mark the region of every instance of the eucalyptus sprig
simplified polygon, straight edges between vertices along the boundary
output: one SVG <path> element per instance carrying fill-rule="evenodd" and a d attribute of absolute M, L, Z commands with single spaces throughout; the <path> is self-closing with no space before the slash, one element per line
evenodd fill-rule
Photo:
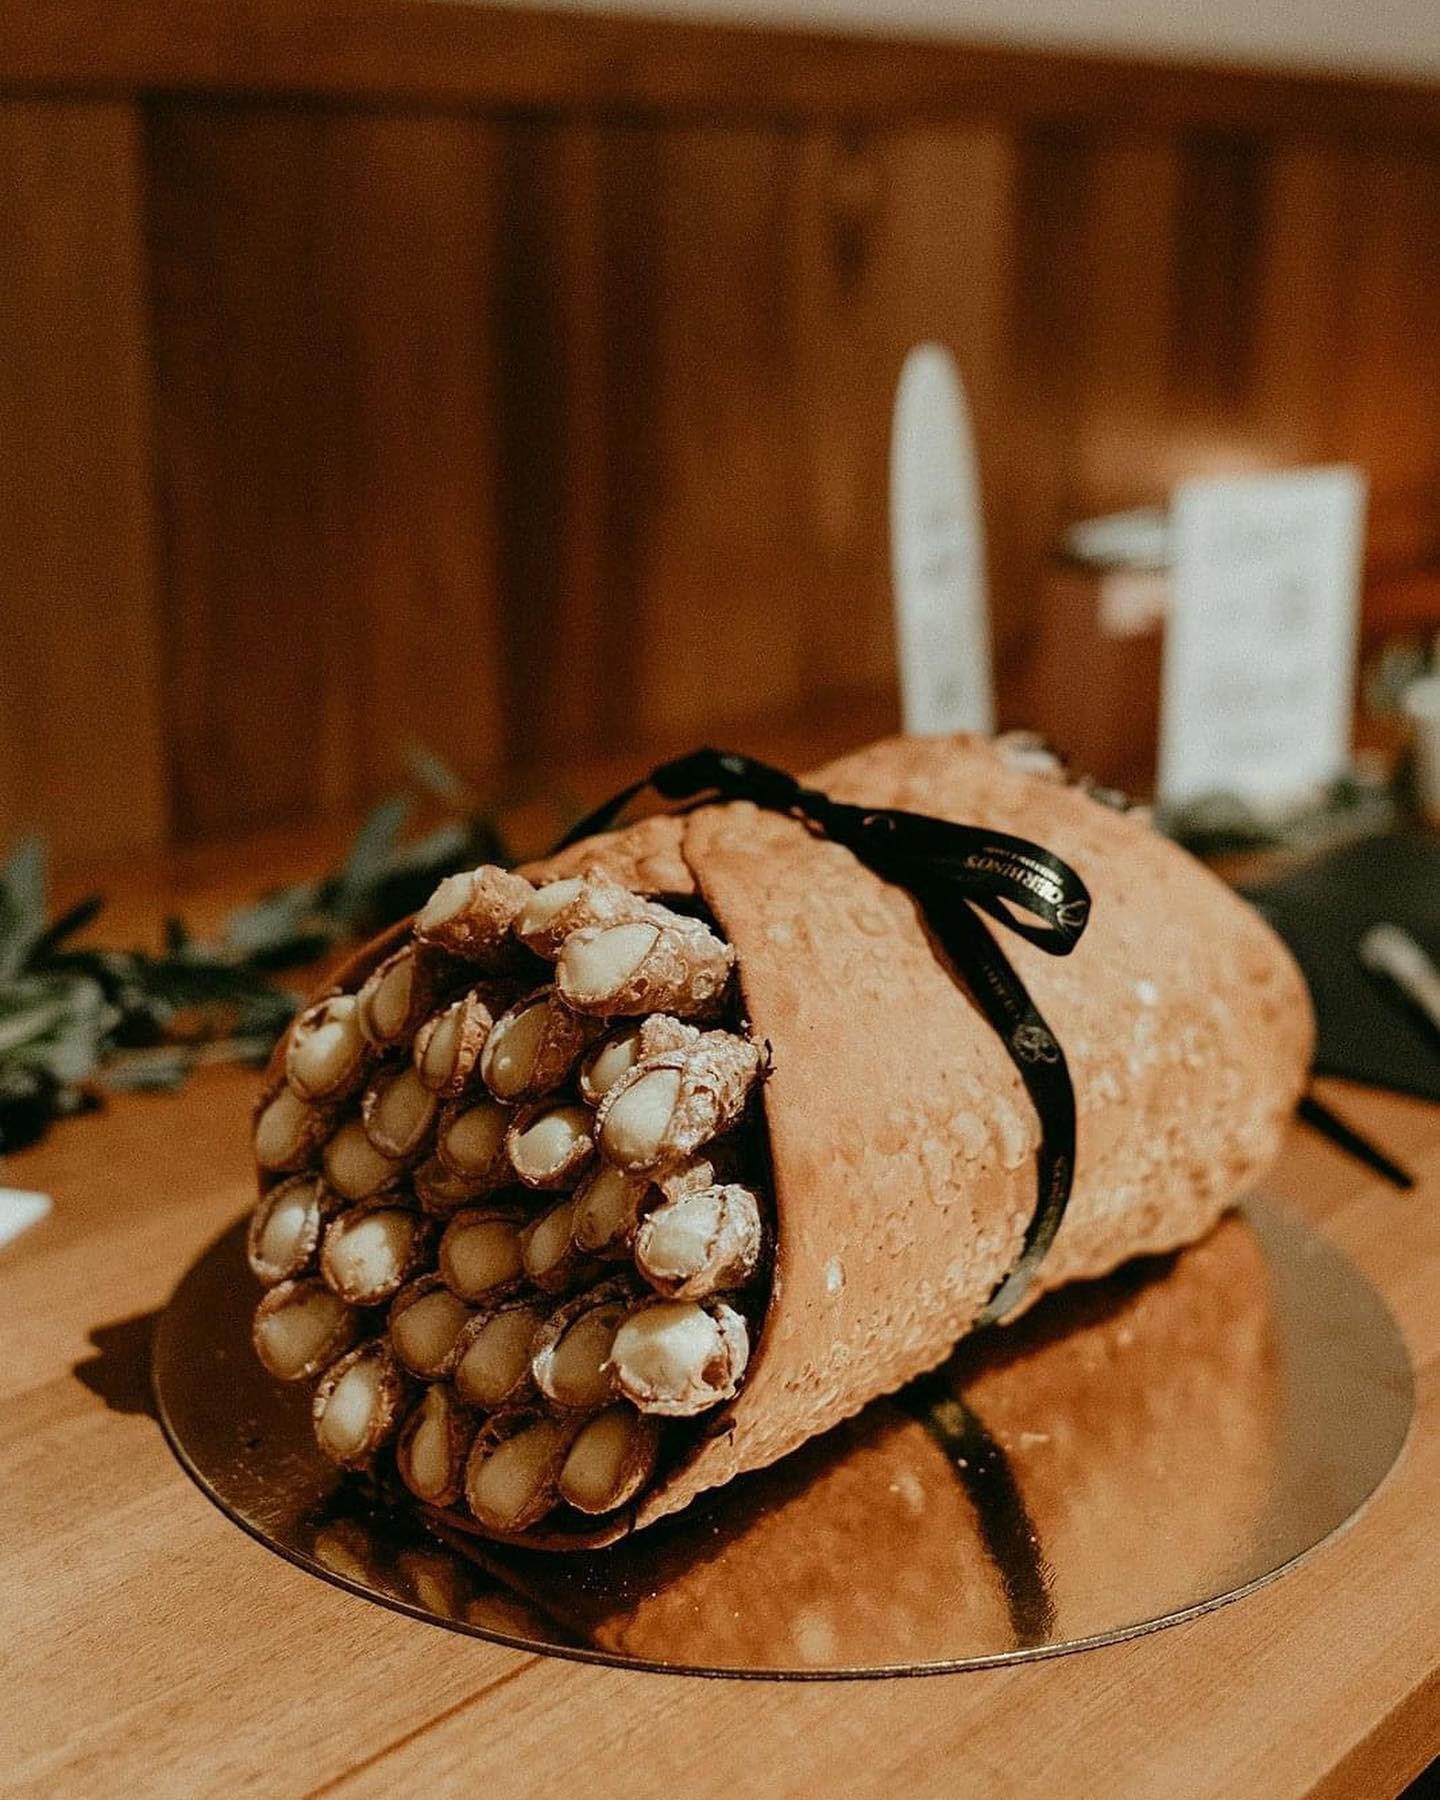
<path fill-rule="evenodd" d="M 230 916 L 215 939 L 199 940 L 177 919 L 166 920 L 162 950 L 109 949 L 73 941 L 101 915 L 105 899 L 94 893 L 50 920 L 45 846 L 35 837 L 21 842 L 0 870 L 0 1153 L 36 1141 L 55 1120 L 99 1104 L 106 1091 L 175 1088 L 198 1064 L 222 1061 L 262 1062 L 296 1010 L 297 997 L 280 977 L 345 942 L 365 937 L 421 906 L 438 879 L 459 868 L 509 860 L 500 833 L 455 775 L 430 753 L 416 749 L 409 755 L 409 789 L 380 802 L 361 825 L 340 868 L 320 880 L 272 890 Z M 404 833 L 422 800 L 442 809 L 441 822 L 408 840 Z"/>

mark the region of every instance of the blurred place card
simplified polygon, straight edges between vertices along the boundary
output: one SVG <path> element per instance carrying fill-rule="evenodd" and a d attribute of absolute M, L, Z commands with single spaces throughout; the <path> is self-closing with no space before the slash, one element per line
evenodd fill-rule
<path fill-rule="evenodd" d="M 52 1209 L 52 1201 L 48 1195 L 37 1192 L 0 1187 L 0 1249 L 49 1216 Z"/>
<path fill-rule="evenodd" d="M 994 723 L 982 521 L 969 411 L 954 358 L 941 345 L 921 344 L 908 353 L 897 389 L 891 439 L 890 480 L 891 554 L 903 727 L 909 733 L 992 732 Z"/>
<path fill-rule="evenodd" d="M 1352 467 L 1335 467 L 1285 474 L 1188 482 L 1175 491 L 1172 515 L 1172 596 L 1164 650 L 1159 787 L 1161 801 L 1172 804 L 1223 791 L 1257 802 L 1285 803 L 1341 774 L 1349 759 L 1364 498 L 1364 478 Z"/>

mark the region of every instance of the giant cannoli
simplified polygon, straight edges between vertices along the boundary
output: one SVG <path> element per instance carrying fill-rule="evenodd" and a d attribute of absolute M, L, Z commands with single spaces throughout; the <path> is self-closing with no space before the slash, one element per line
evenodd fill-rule
<path fill-rule="evenodd" d="M 475 1426 L 463 1482 L 446 1478 L 449 1524 L 555 1548 L 604 1542 L 685 1506 L 697 1493 L 773 1461 L 941 1361 L 964 1332 L 1020 1297 L 1022 1270 L 1032 1294 L 1201 1237 L 1272 1158 L 1307 1071 L 1313 1027 L 1295 964 L 1260 918 L 1177 848 L 1085 790 L 1018 767 L 984 739 L 887 741 L 818 772 L 806 819 L 787 815 L 783 787 L 602 833 L 508 879 L 488 871 L 452 885 L 424 915 L 419 940 L 395 931 L 340 972 L 335 990 L 358 992 L 361 1029 L 391 1063 L 356 1101 L 276 1108 L 284 1062 L 273 1073 L 258 1134 L 264 1185 L 318 1163 L 342 1203 L 392 1218 L 414 1204 L 451 1222 L 424 1242 L 431 1262 L 403 1266 L 407 1291 L 342 1290 L 363 1308 L 409 1305 L 429 1269 L 473 1312 L 443 1364 Z M 950 822 L 991 833 L 1011 874 L 1047 893 L 1051 866 L 1079 871 L 1091 910 L 1087 935 L 1062 959 L 1025 935 L 991 894 L 980 903 L 1001 928 L 1010 979 L 1032 1009 L 1001 1039 L 988 961 L 962 962 L 972 914 L 953 933 L 937 928 L 936 874 L 883 863 L 826 834 L 827 810 L 871 825 L 898 807 L 927 842 Z M 425 1062 L 437 1012 L 505 968 L 515 974 L 507 1056 L 471 1040 L 473 1076 Z M 601 1312 L 610 1354 L 562 1399 L 551 1392 L 558 1327 Z M 1076 1126 L 1073 1186 L 1035 1100 L 1068 1064 Z M 487 999 L 485 1036 L 501 1031 L 501 1012 Z M 344 1209 L 325 1228 L 344 1244 Z"/>

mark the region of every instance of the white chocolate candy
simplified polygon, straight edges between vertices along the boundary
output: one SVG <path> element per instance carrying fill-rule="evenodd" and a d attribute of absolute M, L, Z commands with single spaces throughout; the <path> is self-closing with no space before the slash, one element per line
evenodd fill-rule
<path fill-rule="evenodd" d="M 535 890 L 522 908 L 514 923 L 515 934 L 523 941 L 530 941 L 548 930 L 555 919 L 583 893 L 586 884 L 582 877 L 571 877 L 545 884 Z"/>
<path fill-rule="evenodd" d="M 271 1173 L 298 1171 L 311 1163 L 324 1140 L 328 1127 L 326 1116 L 287 1086 L 282 1088 L 261 1111 L 256 1123 L 253 1143 L 257 1164 L 264 1171 Z"/>
<path fill-rule="evenodd" d="M 461 1398 L 473 1405 L 488 1409 L 511 1403 L 529 1392 L 531 1384 L 530 1364 L 533 1341 L 544 1320 L 544 1312 L 532 1303 L 503 1308 L 471 1322 L 462 1336 L 462 1351 L 454 1372 L 455 1387 Z"/>
<path fill-rule="evenodd" d="M 376 1357 L 362 1357 L 349 1367 L 335 1385 L 317 1419 L 317 1438 L 322 1448 L 334 1461 L 342 1463 L 364 1449 L 381 1401 L 383 1372 Z"/>
<path fill-rule="evenodd" d="M 614 1096 L 600 1127 L 599 1146 L 606 1159 L 621 1167 L 643 1167 L 654 1163 L 661 1155 L 681 1091 L 682 1075 L 678 1069 L 661 1068 L 642 1072 Z"/>
<path fill-rule="evenodd" d="M 459 917 L 466 911 L 474 894 L 475 878 L 473 871 L 461 871 L 444 878 L 438 885 L 416 918 L 415 930 L 423 936 Z"/>
<path fill-rule="evenodd" d="M 635 1286 L 629 1277 L 615 1277 L 588 1291 L 579 1293 L 554 1311 L 535 1335 L 531 1363 L 535 1387 L 548 1399 L 566 1410 L 592 1411 L 608 1403 L 614 1392 L 608 1363 L 615 1334 L 635 1304 Z"/>
<path fill-rule="evenodd" d="M 287 1081 L 297 1094 L 310 1102 L 337 1101 L 354 1092 L 363 1082 L 372 1054 L 359 1025 L 356 996 L 346 994 L 331 997 L 307 1009 L 293 1024 L 287 1043 L 285 1062 Z"/>
<path fill-rule="evenodd" d="M 341 1126 L 325 1147 L 323 1162 L 327 1183 L 338 1194 L 352 1202 L 367 1198 L 394 1184 L 404 1165 L 399 1159 L 387 1157 L 371 1143 L 359 1119 L 351 1119 Z"/>
<path fill-rule="evenodd" d="M 482 1058 L 482 1079 L 500 1100 L 515 1100 L 526 1094 L 546 1033 L 550 1008 L 543 997 L 500 1021 L 488 1040 Z"/>
<path fill-rule="evenodd" d="M 639 920 L 587 931 L 568 940 L 561 952 L 556 980 L 564 997 L 580 1002 L 602 999 L 623 988 L 658 943 L 661 929 L 651 921 Z"/>
<path fill-rule="evenodd" d="M 292 1187 L 269 1208 L 258 1242 L 259 1252 L 266 1262 L 281 1269 L 282 1275 L 292 1272 L 290 1266 L 302 1246 L 310 1226 L 318 1211 L 315 1198 L 317 1185 L 313 1182 L 305 1182 L 298 1190 Z"/>
<path fill-rule="evenodd" d="M 477 1440 L 466 1467 L 465 1494 L 473 1514 L 488 1529 L 504 1532 L 520 1531 L 538 1522 L 554 1506 L 559 1473 L 576 1427 L 545 1417 L 524 1424 L 497 1443 L 489 1440 L 484 1433 Z"/>
<path fill-rule="evenodd" d="M 499 1099 L 510 1102 L 538 1099 L 566 1082 L 578 1058 L 600 1028 L 598 1021 L 583 1019 L 558 1003 L 551 988 L 525 998 L 497 1020 L 485 1044 L 480 1061 L 482 1079 Z"/>
<path fill-rule="evenodd" d="M 542 886 L 526 901 L 514 923 L 515 934 L 529 949 L 552 960 L 559 956 L 566 940 L 577 930 L 602 924 L 642 918 L 648 912 L 648 902 L 598 870 L 590 870 L 580 877 L 566 878 Z"/>
<path fill-rule="evenodd" d="M 448 1287 L 461 1299 L 478 1302 L 494 1296 L 520 1279 L 522 1272 L 520 1229 L 516 1219 L 467 1208 L 456 1215 L 446 1229 L 439 1247 L 439 1269 Z"/>
<path fill-rule="evenodd" d="M 397 1207 L 382 1206 L 340 1214 L 327 1228 L 321 1248 L 320 1268 L 327 1286 L 354 1305 L 375 1305 L 392 1296 L 409 1276 L 418 1258 L 424 1226 L 417 1215 Z"/>
<path fill-rule="evenodd" d="M 507 1139 L 508 1158 L 516 1175 L 527 1185 L 541 1190 L 568 1186 L 592 1158 L 595 1147 L 590 1132 L 591 1116 L 586 1108 L 577 1104 L 546 1105 L 525 1110 L 512 1122 Z"/>
<path fill-rule="evenodd" d="M 317 1443 L 326 1457 L 343 1467 L 356 1469 L 368 1466 L 377 1450 L 392 1436 L 399 1422 L 407 1391 L 406 1382 L 386 1343 L 378 1338 L 359 1346 L 333 1364 L 320 1380 L 312 1405 L 312 1417 Z"/>
<path fill-rule="evenodd" d="M 638 1062 L 662 1053 L 682 1048 L 699 1037 L 699 1027 L 658 1012 L 612 1032 L 587 1057 L 581 1067 L 580 1086 L 582 1095 L 590 1104 L 598 1106 L 609 1091 L 628 1075 Z"/>
<path fill-rule="evenodd" d="M 388 1330 L 391 1343 L 400 1362 L 414 1374 L 431 1380 L 446 1374 L 457 1351 L 460 1333 L 474 1315 L 469 1306 L 442 1284 L 437 1276 L 426 1276 L 396 1297 L 391 1311 Z"/>
<path fill-rule="evenodd" d="M 609 1512 L 631 1500 L 647 1485 L 655 1468 L 658 1440 L 655 1424 L 622 1404 L 601 1412 L 582 1427 L 564 1460 L 558 1482 L 558 1497 L 577 1510 L 592 1515 Z"/>
<path fill-rule="evenodd" d="M 524 1229 L 521 1236 L 521 1251 L 525 1274 L 537 1286 L 545 1290 L 553 1290 L 566 1283 L 577 1258 L 573 1241 L 573 1200 L 566 1199 L 549 1209 Z"/>
<path fill-rule="evenodd" d="M 453 1467 L 450 1453 L 449 1406 L 443 1389 L 436 1385 L 428 1391 L 422 1404 L 422 1420 L 410 1445 L 408 1457 L 402 1467 L 408 1485 L 420 1498 L 438 1504 L 452 1481 Z"/>
<path fill-rule="evenodd" d="M 756 1195 L 737 1183 L 681 1191 L 654 1208 L 640 1224 L 635 1234 L 634 1251 L 636 1267 L 653 1288 L 670 1298 L 698 1298 L 744 1285 L 758 1268 L 763 1242 L 761 1211 Z"/>
<path fill-rule="evenodd" d="M 363 984 L 357 997 L 357 1019 L 364 1034 L 374 1045 L 385 1046 L 398 1042 L 415 1023 L 413 1015 L 417 1010 L 417 954 L 414 945 L 406 945 L 383 962 Z"/>
<path fill-rule="evenodd" d="M 267 1292 L 255 1315 L 253 1342 L 260 1361 L 271 1375 L 282 1381 L 305 1380 L 351 1345 L 360 1326 L 355 1310 L 317 1280 L 287 1281 Z"/>
<path fill-rule="evenodd" d="M 596 1106 L 613 1085 L 625 1076 L 640 1058 L 641 1025 L 637 1021 L 608 1036 L 586 1060 L 581 1070 L 580 1085 L 584 1098 Z"/>
<path fill-rule="evenodd" d="M 443 1384 L 431 1386 L 403 1429 L 395 1463 L 407 1487 L 421 1500 L 435 1506 L 448 1506 L 458 1499 L 463 1485 L 464 1462 L 474 1430 L 474 1420 L 457 1406 L 452 1395 Z"/>
<path fill-rule="evenodd" d="M 604 1159 L 630 1172 L 657 1171 L 676 1166 L 739 1122 L 761 1072 L 762 1053 L 747 1037 L 715 1029 L 697 1035 L 679 1047 L 647 1056 L 606 1093 L 596 1112 L 596 1137 Z"/>
<path fill-rule="evenodd" d="M 722 1302 L 658 1301 L 633 1312 L 616 1334 L 611 1359 L 618 1390 L 641 1410 L 663 1416 L 691 1417 L 735 1395 L 743 1376 L 749 1353 L 748 1331 L 743 1316 Z"/>
<path fill-rule="evenodd" d="M 613 1308 L 601 1307 L 588 1312 L 568 1331 L 556 1346 L 548 1368 L 548 1383 L 543 1390 L 560 1405 L 589 1411 L 609 1397 L 611 1388 L 607 1364 L 614 1337 L 623 1311 L 618 1305 Z"/>
<path fill-rule="evenodd" d="M 733 967 L 733 951 L 703 923 L 652 903 L 646 907 L 643 919 L 581 927 L 565 938 L 556 966 L 556 983 L 560 996 L 572 1010 L 607 1018 L 659 1013 L 685 1019 L 713 1016 L 722 1003 Z"/>
<path fill-rule="evenodd" d="M 247 1241 L 247 1255 L 253 1273 L 267 1285 L 298 1275 L 309 1264 L 318 1247 L 324 1202 L 322 1185 L 314 1176 L 295 1176 L 274 1187 L 255 1208 Z"/>
<path fill-rule="evenodd" d="M 362 1104 L 362 1119 L 365 1132 L 371 1144 L 385 1156 L 402 1160 L 413 1156 L 422 1146 L 438 1111 L 437 1099 L 425 1086 L 414 1068 L 407 1066 L 378 1076 L 367 1091 Z"/>
<path fill-rule="evenodd" d="M 508 933 L 514 918 L 533 891 L 525 878 L 494 865 L 485 865 L 473 870 L 461 872 L 443 879 L 415 920 L 416 938 L 439 946 L 456 955 L 490 964 L 502 963 L 516 953 Z"/>
<path fill-rule="evenodd" d="M 482 983 L 469 989 L 441 1011 L 430 1016 L 417 1029 L 412 1046 L 412 1056 L 417 1073 L 426 1089 L 447 1100 L 456 1100 L 471 1086 L 481 1054 L 497 1019 L 510 1003 L 494 985 Z"/>
<path fill-rule="evenodd" d="M 572 1219 L 572 1234 L 577 1248 L 586 1254 L 614 1257 L 627 1255 L 635 1232 L 641 1205 L 650 1189 L 648 1178 L 630 1176 L 608 1165 L 601 1165 L 576 1190 Z"/>
<path fill-rule="evenodd" d="M 457 1001 L 434 1020 L 429 1031 L 416 1039 L 416 1062 L 417 1072 L 425 1086 L 433 1092 L 440 1092 L 452 1079 L 463 1036 L 464 1001 Z"/>
<path fill-rule="evenodd" d="M 511 1116 L 507 1109 L 492 1101 L 482 1100 L 471 1105 L 447 1109 L 440 1120 L 435 1147 L 441 1161 L 454 1175 L 479 1181 L 503 1179 L 505 1168 L 505 1142 Z"/>

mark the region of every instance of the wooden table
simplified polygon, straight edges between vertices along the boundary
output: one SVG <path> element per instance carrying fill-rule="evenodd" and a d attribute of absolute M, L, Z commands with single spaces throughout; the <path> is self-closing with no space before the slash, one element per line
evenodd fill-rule
<path fill-rule="evenodd" d="M 180 1472 L 148 1411 L 148 1341 L 154 1317 L 192 1257 L 249 1202 L 246 1127 L 252 1075 L 210 1069 L 175 1097 L 133 1097 L 68 1125 L 3 1167 L 4 1182 L 53 1194 L 55 1215 L 0 1255 L 0 1551 L 5 1619 L 0 1645 L 0 1789 L 34 1794 L 455 1793 L 610 1796 L 889 1795 L 1201 1796 L 1393 1795 L 1440 1745 L 1440 1107 L 1326 1083 L 1324 1096 L 1416 1169 L 1420 1186 L 1400 1195 L 1306 1132 L 1294 1132 L 1271 1185 L 1356 1260 L 1386 1296 L 1408 1340 L 1418 1375 L 1421 1417 L 1400 1465 L 1356 1525 L 1279 1583 L 1190 1624 L 1110 1648 L 1034 1665 L 910 1681 L 779 1685 L 646 1676 L 528 1656 L 428 1628 L 320 1582 L 270 1554 L 229 1523 Z M 121 884 L 115 933 L 179 900 L 200 920 L 257 880 L 251 857 L 195 860 L 162 880 L 145 871 Z"/>

